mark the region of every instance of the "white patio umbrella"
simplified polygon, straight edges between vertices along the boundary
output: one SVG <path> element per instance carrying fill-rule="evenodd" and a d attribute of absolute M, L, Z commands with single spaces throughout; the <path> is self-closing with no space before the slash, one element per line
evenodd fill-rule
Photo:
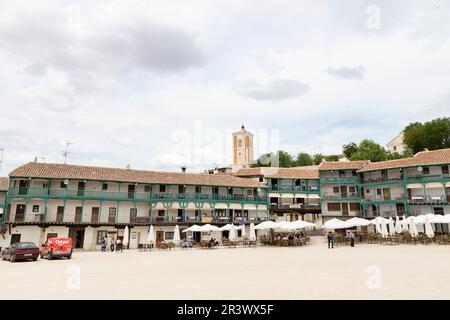
<path fill-rule="evenodd" d="M 228 240 L 231 241 L 235 241 L 233 240 L 237 237 L 236 236 L 235 228 L 231 228 L 229 231 L 229 233 Z"/>
<path fill-rule="evenodd" d="M 182 231 L 183 233 L 188 232 L 200 232 L 202 231 L 200 226 L 196 225 L 191 225 L 193 226 L 189 227 Z"/>
<path fill-rule="evenodd" d="M 425 234 L 426 234 L 428 238 L 433 238 L 434 236 L 434 232 L 432 226 L 430 222 L 430 218 L 428 217 L 427 216 L 425 223 Z"/>
<path fill-rule="evenodd" d="M 250 241 L 254 241 L 256 240 L 256 236 L 255 227 L 254 223 L 252 223 L 250 224 L 249 239 Z"/>
<path fill-rule="evenodd" d="M 246 236 L 246 230 L 245 225 L 246 224 L 242 225 L 241 237 L 244 239 Z"/>
<path fill-rule="evenodd" d="M 129 231 L 128 226 L 126 226 L 124 231 L 123 240 L 122 242 L 124 247 L 126 248 L 128 246 L 129 242 Z"/>
<path fill-rule="evenodd" d="M 295 220 L 297 221 L 293 221 L 292 224 L 296 229 L 311 229 L 316 227 L 317 226 L 313 223 L 307 222 L 308 221 L 299 220 Z"/>
<path fill-rule="evenodd" d="M 401 233 L 402 231 L 402 226 L 401 226 L 399 217 L 397 215 L 396 219 L 395 228 L 395 232 L 397 233 Z"/>
<path fill-rule="evenodd" d="M 346 223 L 350 226 L 354 227 L 355 226 L 367 226 L 371 224 L 371 221 L 369 220 L 357 217 L 355 217 L 346 221 Z"/>
<path fill-rule="evenodd" d="M 278 224 L 276 222 L 270 221 L 265 221 L 255 226 L 255 229 L 258 230 L 265 230 L 274 229 L 278 227 Z"/>
<path fill-rule="evenodd" d="M 204 225 L 200 227 L 199 226 L 199 231 L 204 232 L 214 232 L 221 231 L 221 229 L 219 227 L 211 225 L 212 224 L 206 224 Z"/>
<path fill-rule="evenodd" d="M 389 234 L 387 228 L 387 223 L 380 223 L 381 227 L 380 226 L 381 232 L 381 234 L 383 238 L 386 238 Z"/>
<path fill-rule="evenodd" d="M 412 216 L 408 218 L 410 219 L 409 223 L 410 233 L 412 237 L 417 237 L 418 235 L 417 229 L 414 217 Z"/>
<path fill-rule="evenodd" d="M 148 234 L 147 243 L 148 244 L 152 244 L 156 242 L 154 228 L 152 224 L 150 227 L 150 229 Z"/>
<path fill-rule="evenodd" d="M 405 231 L 409 232 L 409 227 L 408 227 L 410 220 L 409 216 L 408 218 L 404 218 L 404 219 L 400 221 L 401 227 L 402 225 L 402 230 Z"/>
<path fill-rule="evenodd" d="M 174 232 L 173 243 L 177 245 L 180 243 L 180 235 L 179 226 L 177 225 L 176 224 Z"/>
<path fill-rule="evenodd" d="M 227 224 L 221 227 L 220 228 L 221 231 L 230 231 L 233 227 L 234 229 L 234 225 L 232 224 Z"/>
<path fill-rule="evenodd" d="M 394 236 L 396 232 L 395 229 L 394 222 L 392 218 L 393 217 L 389 217 L 389 235 L 393 236 L 393 234 Z"/>
<path fill-rule="evenodd" d="M 285 221 L 281 221 L 277 223 L 277 227 L 274 229 L 277 229 L 285 231 L 291 231 L 297 229 L 295 225 L 291 222 Z"/>
<path fill-rule="evenodd" d="M 343 229 L 348 228 L 348 224 L 344 221 L 340 220 L 336 218 L 334 218 L 330 220 L 324 223 L 325 224 L 321 227 L 324 229 Z"/>

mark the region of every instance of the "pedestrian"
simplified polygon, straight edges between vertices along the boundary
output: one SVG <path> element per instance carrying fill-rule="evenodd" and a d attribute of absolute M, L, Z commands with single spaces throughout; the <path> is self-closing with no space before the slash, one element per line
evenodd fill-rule
<path fill-rule="evenodd" d="M 115 237 L 112 237 L 110 243 L 110 248 L 111 252 L 115 252 L 114 251 L 116 247 L 116 242 L 114 238 Z"/>
<path fill-rule="evenodd" d="M 123 247 L 122 242 L 119 238 L 116 242 L 116 252 L 123 252 Z"/>
<path fill-rule="evenodd" d="M 348 235 L 348 236 L 350 240 L 351 247 L 354 247 L 355 237 L 355 235 L 351 229 Z"/>
<path fill-rule="evenodd" d="M 101 242 L 101 252 L 105 252 L 106 250 L 106 238 L 103 238 Z"/>
<path fill-rule="evenodd" d="M 328 248 L 330 249 L 334 249 L 334 237 L 332 232 L 330 231 L 327 236 L 328 244 Z"/>

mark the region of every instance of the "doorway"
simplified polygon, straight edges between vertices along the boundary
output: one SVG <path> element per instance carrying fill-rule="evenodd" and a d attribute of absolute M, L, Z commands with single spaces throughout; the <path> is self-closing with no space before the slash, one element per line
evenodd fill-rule
<path fill-rule="evenodd" d="M 11 241 L 10 243 L 11 245 L 16 243 L 19 242 L 20 242 L 21 238 L 21 234 L 12 234 L 11 237 Z"/>
<path fill-rule="evenodd" d="M 341 186 L 340 188 L 341 194 L 341 198 L 347 198 L 347 186 Z"/>
<path fill-rule="evenodd" d="M 83 222 L 82 221 L 82 207 L 76 207 L 75 212 L 75 217 L 74 222 L 79 223 Z"/>
<path fill-rule="evenodd" d="M 156 242 L 157 246 L 160 242 L 164 241 L 164 231 L 156 231 Z"/>
<path fill-rule="evenodd" d="M 343 216 L 348 216 L 349 212 L 349 204 L 347 203 L 342 203 L 342 212 Z"/>
<path fill-rule="evenodd" d="M 26 206 L 21 204 L 18 204 L 16 207 L 16 208 L 15 222 L 24 222 L 25 218 L 25 210 Z"/>
<path fill-rule="evenodd" d="M 72 244 L 73 248 L 81 249 L 83 248 L 84 238 L 85 231 L 84 228 L 75 227 L 71 227 L 70 229 L 69 227 L 69 237 L 72 238 Z"/>
<path fill-rule="evenodd" d="M 63 222 L 64 210 L 64 206 L 59 206 L 57 207 L 56 222 Z"/>

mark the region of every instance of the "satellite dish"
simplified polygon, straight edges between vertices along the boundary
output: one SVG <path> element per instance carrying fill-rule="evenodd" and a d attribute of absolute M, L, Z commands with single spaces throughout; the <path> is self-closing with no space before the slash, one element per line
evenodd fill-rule
<path fill-rule="evenodd" d="M 421 166 L 420 166 L 416 169 L 420 172 L 424 171 L 423 170 L 423 167 Z"/>
<path fill-rule="evenodd" d="M 68 185 L 69 183 L 68 179 L 66 179 L 63 181 L 65 185 Z"/>

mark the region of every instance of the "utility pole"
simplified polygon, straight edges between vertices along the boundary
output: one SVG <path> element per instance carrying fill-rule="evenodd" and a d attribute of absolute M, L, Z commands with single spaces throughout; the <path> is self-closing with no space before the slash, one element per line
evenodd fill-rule
<path fill-rule="evenodd" d="M 67 141 L 65 150 L 62 154 L 64 158 L 64 164 L 67 164 L 67 158 L 69 154 L 69 146 L 74 143 L 68 142 Z"/>

